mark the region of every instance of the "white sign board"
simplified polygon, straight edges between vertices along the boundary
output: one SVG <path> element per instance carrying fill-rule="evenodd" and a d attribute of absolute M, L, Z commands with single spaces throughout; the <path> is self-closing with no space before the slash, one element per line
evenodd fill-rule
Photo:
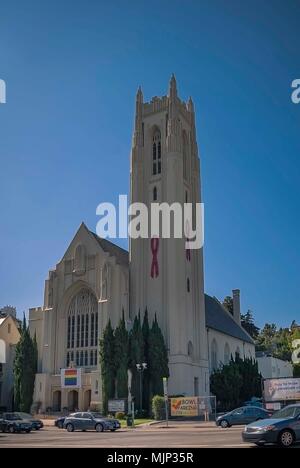
<path fill-rule="evenodd" d="M 108 400 L 108 411 L 113 413 L 120 412 L 125 413 L 125 400 L 123 399 L 110 399 L 112 400 Z"/>
<path fill-rule="evenodd" d="M 287 401 L 300 400 L 300 379 L 292 378 L 284 378 L 282 379 L 269 379 L 264 381 L 264 396 L 266 402 Z"/>
<path fill-rule="evenodd" d="M 4 340 L 0 339 L 0 363 L 4 364 L 5 362 L 6 364 L 6 346 Z"/>

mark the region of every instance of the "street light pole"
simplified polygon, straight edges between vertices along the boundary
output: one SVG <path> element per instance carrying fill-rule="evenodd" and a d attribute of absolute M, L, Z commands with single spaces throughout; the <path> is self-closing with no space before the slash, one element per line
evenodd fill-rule
<path fill-rule="evenodd" d="M 139 371 L 140 377 L 140 414 L 142 414 L 142 409 L 143 400 L 142 402 L 143 396 L 143 373 L 147 368 L 147 363 L 143 362 L 144 363 L 137 363 L 136 366 L 138 373 Z"/>

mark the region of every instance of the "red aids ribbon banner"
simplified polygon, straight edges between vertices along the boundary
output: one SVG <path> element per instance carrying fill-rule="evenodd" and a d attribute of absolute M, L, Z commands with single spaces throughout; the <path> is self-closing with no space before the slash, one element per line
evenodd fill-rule
<path fill-rule="evenodd" d="M 190 226 L 188 221 L 186 221 L 186 229 L 187 243 L 189 246 L 189 242 L 188 242 L 190 238 Z M 191 260 L 191 252 L 189 247 L 187 247 L 186 250 L 186 260 L 190 262 Z"/>
<path fill-rule="evenodd" d="M 154 236 L 151 240 L 152 263 L 151 268 L 151 277 L 153 278 L 157 278 L 159 275 L 158 253 L 159 249 L 159 238 L 155 237 Z"/>

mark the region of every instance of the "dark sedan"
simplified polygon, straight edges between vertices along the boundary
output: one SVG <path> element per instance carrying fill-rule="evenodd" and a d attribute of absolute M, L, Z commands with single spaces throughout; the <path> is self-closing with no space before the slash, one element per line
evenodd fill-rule
<path fill-rule="evenodd" d="M 268 444 L 277 444 L 286 448 L 291 447 L 296 442 L 300 442 L 300 404 L 296 405 L 291 405 L 275 413 L 272 417 L 272 419 L 265 420 L 253 423 L 246 427 L 242 435 L 244 442 L 251 443 L 261 446 Z"/>
<path fill-rule="evenodd" d="M 30 433 L 32 429 L 32 425 L 29 421 L 25 421 L 21 419 L 19 419 L 18 415 L 14 413 L 9 413 L 0 416 L 1 418 L 1 424 L 0 424 L 2 432 L 10 432 L 8 433 L 23 432 Z M 10 416 L 7 420 L 6 416 L 7 414 Z"/>
<path fill-rule="evenodd" d="M 102 432 L 108 430 L 113 432 L 120 428 L 121 426 L 118 420 L 112 418 L 108 418 L 103 416 L 99 413 L 93 412 L 78 412 L 66 417 L 64 423 L 64 427 L 68 432 L 72 432 L 76 430 L 86 431 L 89 430 L 96 430 L 96 432 Z"/>
<path fill-rule="evenodd" d="M 3 418 L 8 421 L 17 419 L 21 421 L 23 421 L 27 423 L 30 423 L 33 430 L 39 430 L 44 427 L 44 425 L 42 421 L 38 419 L 33 418 L 30 414 L 22 412 L 13 412 L 9 413 L 3 413 Z"/>
<path fill-rule="evenodd" d="M 60 429 L 63 429 L 64 425 L 64 422 L 66 418 L 66 416 L 62 417 L 60 417 L 55 420 L 54 425 Z M 71 414 L 70 416 L 72 416 Z"/>
<path fill-rule="evenodd" d="M 249 424 L 255 421 L 266 419 L 270 417 L 272 414 L 262 408 L 258 407 L 250 406 L 246 406 L 234 410 L 225 414 L 218 416 L 216 422 L 217 426 L 224 428 L 228 428 L 232 426 Z"/>

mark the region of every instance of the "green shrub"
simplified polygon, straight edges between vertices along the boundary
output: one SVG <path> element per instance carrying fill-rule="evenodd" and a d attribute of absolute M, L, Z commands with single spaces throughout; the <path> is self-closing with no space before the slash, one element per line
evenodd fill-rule
<path fill-rule="evenodd" d="M 124 420 L 125 418 L 125 413 L 123 412 L 116 412 L 115 414 L 115 418 L 119 420 Z"/>
<path fill-rule="evenodd" d="M 153 397 L 152 402 L 152 412 L 155 420 L 163 420 L 166 418 L 165 405 L 164 397 L 157 395 Z"/>

